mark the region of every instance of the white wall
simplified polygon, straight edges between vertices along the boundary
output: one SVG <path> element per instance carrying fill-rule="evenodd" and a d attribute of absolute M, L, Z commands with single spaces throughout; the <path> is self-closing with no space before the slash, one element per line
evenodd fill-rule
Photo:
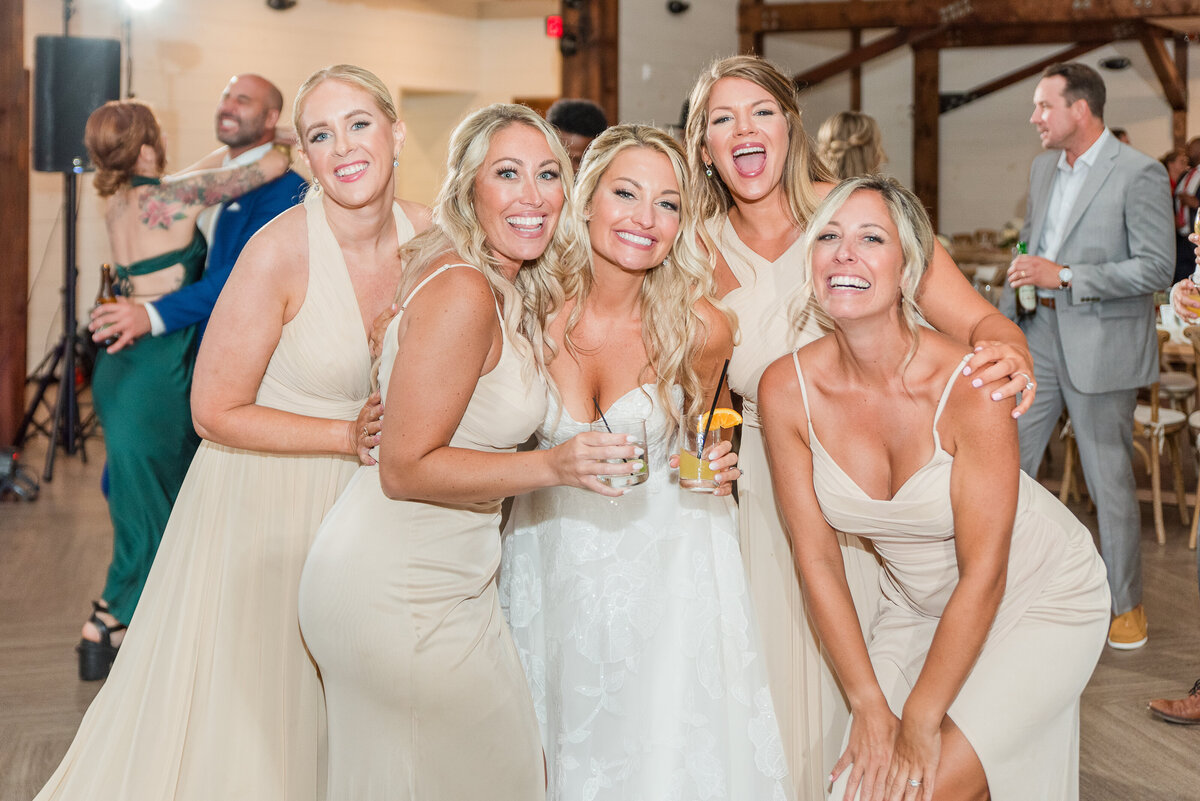
<path fill-rule="evenodd" d="M 648 123 L 664 126 L 678 123 L 682 106 L 700 70 L 713 59 L 735 54 L 737 50 L 737 0 L 694 0 L 689 10 L 679 15 L 669 14 L 664 0 L 620 0 L 620 64 L 619 87 L 620 121 Z"/>
<path fill-rule="evenodd" d="M 424 202 L 432 201 L 443 172 L 447 137 L 457 119 L 473 108 L 522 96 L 558 96 L 560 69 L 556 42 L 544 37 L 542 16 L 558 7 L 556 0 L 513 2 L 510 7 L 530 16 L 512 18 L 505 2 L 480 5 L 468 0 L 303 0 L 292 10 L 277 13 L 262 0 L 164 0 L 158 8 L 132 18 L 133 92 L 154 106 L 167 136 L 168 168 L 183 166 L 217 146 L 212 123 L 217 98 L 232 73 L 259 72 L 283 89 L 287 117 L 295 90 L 314 69 L 346 61 L 371 69 L 395 90 L 410 128 L 409 145 L 400 158 L 399 189 L 404 196 Z M 31 176 L 29 363 L 34 366 L 60 333 L 63 178 L 58 174 L 35 173 Z M 81 179 L 78 243 L 80 309 L 87 310 L 96 291 L 99 263 L 110 259 L 98 202 L 88 175 Z M 77 13 L 71 24 L 71 35 L 120 38 L 123 12 L 122 0 L 76 0 Z M 62 34 L 62 4 L 56 0 L 25 0 L 26 60 L 32 71 L 34 36 Z"/>

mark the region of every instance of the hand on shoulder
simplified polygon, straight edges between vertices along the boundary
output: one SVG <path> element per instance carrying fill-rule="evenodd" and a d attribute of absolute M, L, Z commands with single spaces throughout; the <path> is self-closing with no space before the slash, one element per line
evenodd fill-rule
<path fill-rule="evenodd" d="M 950 453 L 955 453 L 957 443 L 965 437 L 973 443 L 980 444 L 998 437 L 1015 441 L 1017 436 L 1017 420 L 1012 416 L 1017 400 L 1013 397 L 996 400 L 992 397 L 1010 382 L 1007 377 L 981 383 L 978 387 L 974 386 L 974 377 L 959 374 L 956 378 L 942 416 L 943 446 Z"/>

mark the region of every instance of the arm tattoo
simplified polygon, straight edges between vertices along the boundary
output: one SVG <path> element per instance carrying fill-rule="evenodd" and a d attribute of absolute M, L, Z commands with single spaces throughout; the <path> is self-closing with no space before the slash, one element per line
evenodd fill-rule
<path fill-rule="evenodd" d="M 232 169 L 203 171 L 178 181 L 170 181 L 150 188 L 139 197 L 140 221 L 149 228 L 169 229 L 173 222 L 189 218 L 185 211 L 186 207 L 215 205 L 240 196 L 266 183 L 266 177 L 257 162 Z"/>

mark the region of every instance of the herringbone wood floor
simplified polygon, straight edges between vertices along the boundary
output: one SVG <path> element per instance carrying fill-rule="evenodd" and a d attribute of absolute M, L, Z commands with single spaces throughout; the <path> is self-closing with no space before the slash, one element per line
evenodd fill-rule
<path fill-rule="evenodd" d="M 112 538 L 106 508 L 98 487 L 104 447 L 98 438 L 89 443 L 89 462 L 59 456 L 53 483 L 43 484 L 40 499 L 34 503 L 0 503 L 0 801 L 29 801 L 58 763 L 99 685 L 78 682 L 73 648 L 90 600 L 100 592 Z M 1151 643 L 1137 652 L 1119 653 L 1107 648 L 1082 701 L 1081 798 L 1085 801 L 1180 801 L 1200 798 L 1200 727 L 1171 726 L 1150 718 L 1144 709 L 1147 698 L 1182 696 L 1200 674 L 1200 598 L 1197 594 L 1196 555 L 1188 551 L 1175 509 L 1167 508 L 1168 545 L 1155 544 L 1148 505 L 1143 504 L 1143 549 L 1147 607 L 1151 626 Z M 32 443 L 25 456 L 28 465 L 40 474 L 45 444 L 42 440 Z M 1095 519 L 1082 505 L 1074 510 L 1094 531 Z"/>

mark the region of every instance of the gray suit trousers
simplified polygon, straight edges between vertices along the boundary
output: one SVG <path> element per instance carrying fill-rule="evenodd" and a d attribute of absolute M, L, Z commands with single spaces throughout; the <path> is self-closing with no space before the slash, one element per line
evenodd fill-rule
<path fill-rule="evenodd" d="M 1100 552 L 1107 568 L 1113 614 L 1123 614 L 1142 602 L 1142 576 L 1140 546 L 1141 513 L 1134 492 L 1132 432 L 1137 389 L 1127 389 L 1098 393 L 1083 393 L 1072 384 L 1067 372 L 1055 312 L 1042 306 L 1034 316 L 1021 322 L 1034 361 L 1037 389 L 1033 406 L 1018 421 L 1022 470 L 1034 477 L 1064 404 L 1071 418 L 1084 477 L 1098 512 Z"/>

